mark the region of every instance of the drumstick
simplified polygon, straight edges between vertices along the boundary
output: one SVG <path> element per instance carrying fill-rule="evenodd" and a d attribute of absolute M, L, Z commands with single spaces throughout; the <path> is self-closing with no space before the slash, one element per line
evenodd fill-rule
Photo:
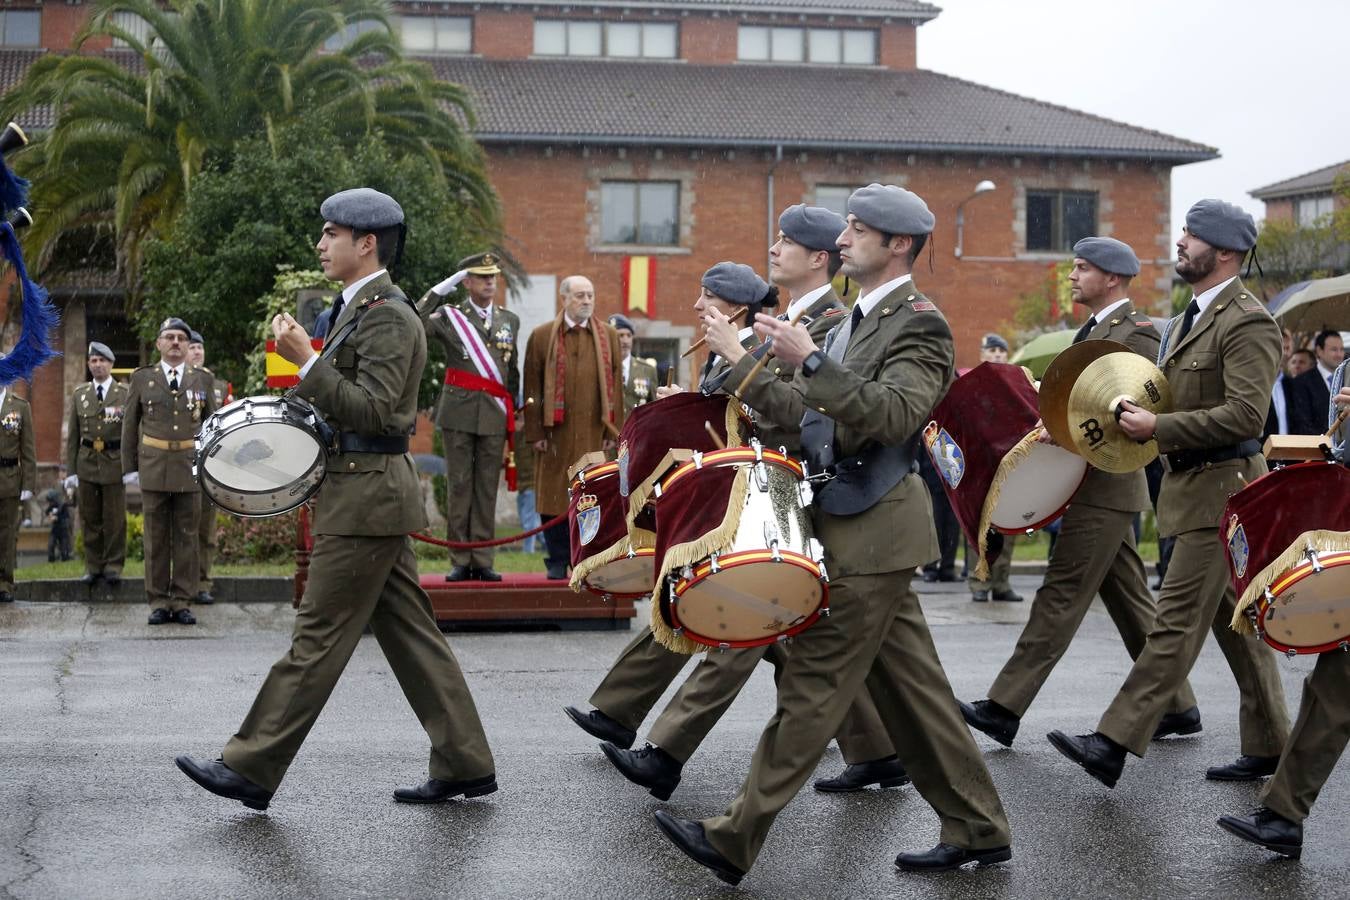
<path fill-rule="evenodd" d="M 771 355 L 771 348 L 765 352 L 742 380 L 734 392 L 734 396 L 739 397 L 754 377 L 767 363 Z M 795 326 L 806 311 L 806 308 L 802 308 L 789 319 L 788 323 L 789 327 Z"/>
<path fill-rule="evenodd" d="M 705 419 L 704 427 L 717 449 L 725 449 L 725 444 L 709 421 Z"/>
<path fill-rule="evenodd" d="M 706 344 L 706 336 L 693 344 L 685 351 L 681 354 L 681 358 L 685 358 Z M 743 318 L 748 311 L 749 307 L 743 307 L 733 315 L 728 321 L 731 324 L 736 324 Z"/>
<path fill-rule="evenodd" d="M 620 437 L 620 431 L 611 421 L 604 421 L 605 428 L 617 439 Z"/>
<path fill-rule="evenodd" d="M 1341 408 L 1337 416 L 1323 437 L 1331 440 L 1350 414 L 1350 406 L 1346 406 Z"/>
<path fill-rule="evenodd" d="M 667 379 L 665 387 L 669 388 L 673 386 L 675 377 L 676 369 L 676 365 L 671 365 L 668 369 Z"/>

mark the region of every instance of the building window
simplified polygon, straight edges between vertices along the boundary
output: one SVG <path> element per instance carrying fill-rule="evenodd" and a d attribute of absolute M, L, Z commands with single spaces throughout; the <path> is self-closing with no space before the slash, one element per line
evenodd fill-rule
<path fill-rule="evenodd" d="M 380 22 L 373 20 L 366 20 L 347 24 L 340 32 L 332 36 L 326 41 L 324 46 L 327 51 L 335 51 L 343 49 L 355 40 L 357 36 L 364 33 L 383 29 L 384 27 Z"/>
<path fill-rule="evenodd" d="M 743 61 L 820 64 L 825 65 L 875 65 L 877 61 L 876 33 L 872 30 L 753 26 L 740 26 L 738 32 L 738 58 Z"/>
<path fill-rule="evenodd" d="M 398 21 L 402 46 L 407 51 L 413 53 L 470 53 L 472 46 L 472 19 L 468 17 L 459 17 L 432 15 L 402 15 Z"/>
<path fill-rule="evenodd" d="M 1031 251 L 1070 252 L 1075 241 L 1097 233 L 1097 194 L 1093 192 L 1053 191 L 1026 191 L 1026 250 Z"/>
<path fill-rule="evenodd" d="M 601 187 L 601 242 L 607 244 L 628 244 L 654 246 L 677 245 L 678 238 L 679 182 L 648 182 L 604 181 Z"/>
<path fill-rule="evenodd" d="M 134 13 L 126 12 L 118 12 L 113 15 L 112 24 L 128 34 L 144 45 L 151 40 L 151 27 L 149 23 Z M 129 47 L 128 43 L 120 38 L 114 38 L 111 45 L 115 48 L 125 49 Z"/>
<path fill-rule="evenodd" d="M 815 189 L 815 205 L 832 211 L 843 217 L 847 218 L 847 201 L 856 188 L 850 186 L 832 185 L 817 185 Z"/>
<path fill-rule="evenodd" d="M 1329 195 L 1312 196 L 1300 198 L 1294 201 L 1294 220 L 1297 225 L 1306 226 L 1316 224 L 1318 220 L 1331 215 L 1334 210 L 1333 196 Z"/>
<path fill-rule="evenodd" d="M 37 47 L 40 43 L 41 12 L 37 10 L 0 10 L 0 45 L 10 47 Z"/>
<path fill-rule="evenodd" d="M 631 58 L 675 58 L 677 54 L 678 25 L 671 23 L 597 22 L 593 21 L 535 19 L 534 54 L 538 56 L 565 56 Z"/>

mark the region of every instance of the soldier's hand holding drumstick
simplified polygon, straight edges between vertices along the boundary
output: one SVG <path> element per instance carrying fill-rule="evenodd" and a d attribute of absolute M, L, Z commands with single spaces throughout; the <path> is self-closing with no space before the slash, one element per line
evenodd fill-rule
<path fill-rule="evenodd" d="M 276 351 L 281 357 L 301 368 L 315 354 L 310 337 L 302 326 L 288 313 L 282 312 L 273 317 L 271 325 L 276 342 Z"/>
<path fill-rule="evenodd" d="M 785 322 L 774 316 L 759 312 L 755 317 L 754 328 L 756 333 L 762 339 L 771 339 L 773 343 L 773 355 L 792 367 L 799 367 L 807 357 L 818 349 L 804 325 Z"/>

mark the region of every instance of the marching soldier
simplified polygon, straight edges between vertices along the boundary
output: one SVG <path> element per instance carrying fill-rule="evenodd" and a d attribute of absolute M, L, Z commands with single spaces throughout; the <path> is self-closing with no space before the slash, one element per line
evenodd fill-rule
<path fill-rule="evenodd" d="M 1127 403 L 1120 419 L 1122 433 L 1137 441 L 1157 440 L 1165 472 L 1158 504 L 1159 534 L 1177 536 L 1172 558 L 1157 601 L 1157 613 L 1143 649 L 1095 732 L 1074 737 L 1055 730 L 1048 737 L 1058 750 L 1108 787 L 1116 785 L 1128 753 L 1142 757 L 1199 655 L 1209 625 L 1234 674 L 1240 691 L 1241 757 L 1234 763 L 1211 767 L 1205 776 L 1213 780 L 1256 780 L 1273 774 L 1290 728 L 1275 656 L 1261 643 L 1230 630 L 1236 600 L 1218 530 L 1227 498 L 1267 471 L 1259 442 L 1280 355 L 1281 332 L 1260 300 L 1238 278 L 1243 259 L 1257 241 L 1253 217 L 1238 207 L 1220 200 L 1201 200 L 1188 211 L 1175 270 L 1191 285 L 1194 295 L 1183 316 L 1171 321 L 1163 335 L 1159 363 L 1172 388 L 1175 411 L 1156 415 Z"/>
<path fill-rule="evenodd" d="M 35 439 L 30 405 L 27 400 L 15 395 L 10 385 L 0 386 L 0 603 L 14 602 L 14 577 L 20 516 L 20 504 L 27 502 L 33 495 L 36 479 Z"/>
<path fill-rule="evenodd" d="M 1132 658 L 1138 657 L 1157 611 L 1144 567 L 1135 547 L 1133 516 L 1150 505 L 1144 470 L 1118 475 L 1092 468 L 1065 515 L 1041 587 L 1034 598 L 1030 616 L 1010 659 L 1006 662 L 984 700 L 960 704 L 967 723 L 1006 747 L 1012 744 L 1021 719 L 1069 645 L 1095 596 L 1101 597 Z M 1140 271 L 1139 261 L 1130 246 L 1107 237 L 1087 237 L 1075 243 L 1071 281 L 1073 298 L 1092 312 L 1073 340 L 1114 340 L 1150 360 L 1155 361 L 1160 340 L 1150 318 L 1135 308 L 1128 296 L 1129 282 Z M 1201 730 L 1200 714 L 1188 683 L 1183 682 L 1153 736 L 1154 740 L 1173 734 L 1194 734 Z M 1043 431 L 1041 442 L 1054 443 L 1048 432 Z"/>
<path fill-rule="evenodd" d="M 454 542 L 491 540 L 495 534 L 496 499 L 509 432 L 515 432 L 514 400 L 520 395 L 519 366 L 517 347 L 520 324 L 517 314 L 493 303 L 501 270 L 493 253 L 481 253 L 460 260 L 457 273 L 428 292 L 417 305 L 430 336 L 443 344 L 448 365 L 434 420 L 441 433 L 447 480 L 447 539 Z M 501 581 L 501 576 L 493 569 L 494 548 L 450 549 L 451 568 L 446 581 L 480 580 Z M 445 303 L 446 296 L 462 281 L 468 296 L 457 303 Z"/>
<path fill-rule="evenodd" d="M 80 580 L 91 587 L 102 577 L 110 588 L 120 583 L 126 548 L 126 488 L 122 480 L 122 424 L 130 390 L 110 376 L 116 355 L 104 344 L 93 340 L 88 347 L 87 364 L 92 380 L 78 386 L 73 394 L 67 429 L 67 468 L 76 484 L 86 571 Z"/>
<path fill-rule="evenodd" d="M 147 622 L 152 626 L 173 622 L 190 626 L 197 621 L 190 608 L 199 584 L 197 540 L 199 513 L 199 488 L 193 477 L 194 439 L 203 419 L 216 409 L 212 376 L 186 361 L 191 331 L 183 319 L 172 317 L 162 323 L 156 344 L 161 358 L 157 364 L 137 368 L 131 375 L 125 416 L 123 420 L 121 452 L 124 482 L 138 482 L 142 492 L 145 551 L 145 587 L 151 611 Z"/>
<path fill-rule="evenodd" d="M 644 404 L 655 398 L 654 392 L 658 384 L 658 373 L 654 360 L 635 357 L 633 353 L 635 330 L 633 323 L 627 317 L 616 313 L 609 317 L 608 322 L 617 331 L 622 359 L 622 366 L 625 415 L 631 412 L 635 406 Z"/>
<path fill-rule="evenodd" d="M 203 605 L 209 605 L 214 602 L 210 572 L 216 555 L 217 545 L 216 508 L 203 488 L 200 497 L 199 517 L 197 537 L 198 569 L 198 588 L 195 601 Z M 205 355 L 204 342 L 200 333 L 193 330 L 190 335 L 187 358 L 190 365 L 198 367 L 211 381 L 211 390 L 216 410 L 230 402 L 228 382 L 215 376 L 204 364 Z"/>

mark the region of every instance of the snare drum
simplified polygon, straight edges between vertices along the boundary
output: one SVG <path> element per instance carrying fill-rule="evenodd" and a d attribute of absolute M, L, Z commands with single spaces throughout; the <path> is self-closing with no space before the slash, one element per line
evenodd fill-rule
<path fill-rule="evenodd" d="M 206 494 L 220 508 L 242 517 L 267 517 L 285 513 L 301 505 L 318 490 L 326 474 L 327 451 L 319 437 L 317 412 L 295 399 L 263 396 L 240 399 L 224 406 L 205 420 L 196 441 L 195 473 Z"/>
<path fill-rule="evenodd" d="M 780 452 L 762 449 L 756 441 L 751 446 L 704 453 L 677 468 L 661 482 L 656 501 L 657 557 L 668 588 L 654 596 L 653 631 L 670 649 L 695 653 L 707 647 L 751 647 L 784 640 L 811 626 L 829 607 L 822 546 L 814 539 L 801 464 Z"/>
<path fill-rule="evenodd" d="M 584 588 L 605 598 L 633 599 L 647 595 L 652 591 L 655 550 L 651 546 L 634 548 L 625 519 L 625 503 L 619 492 L 619 465 L 615 462 L 606 462 L 584 468 L 574 476 L 569 489 L 568 523 L 571 542 L 572 586 L 575 591 Z"/>
<path fill-rule="evenodd" d="M 1239 600 L 1232 628 L 1245 633 L 1254 632 L 1272 647 L 1289 655 L 1320 653 L 1350 646 L 1350 503 L 1350 470 L 1336 464 L 1309 462 L 1278 469 L 1258 479 L 1231 497 L 1225 509 L 1223 534 L 1233 581 Z"/>

